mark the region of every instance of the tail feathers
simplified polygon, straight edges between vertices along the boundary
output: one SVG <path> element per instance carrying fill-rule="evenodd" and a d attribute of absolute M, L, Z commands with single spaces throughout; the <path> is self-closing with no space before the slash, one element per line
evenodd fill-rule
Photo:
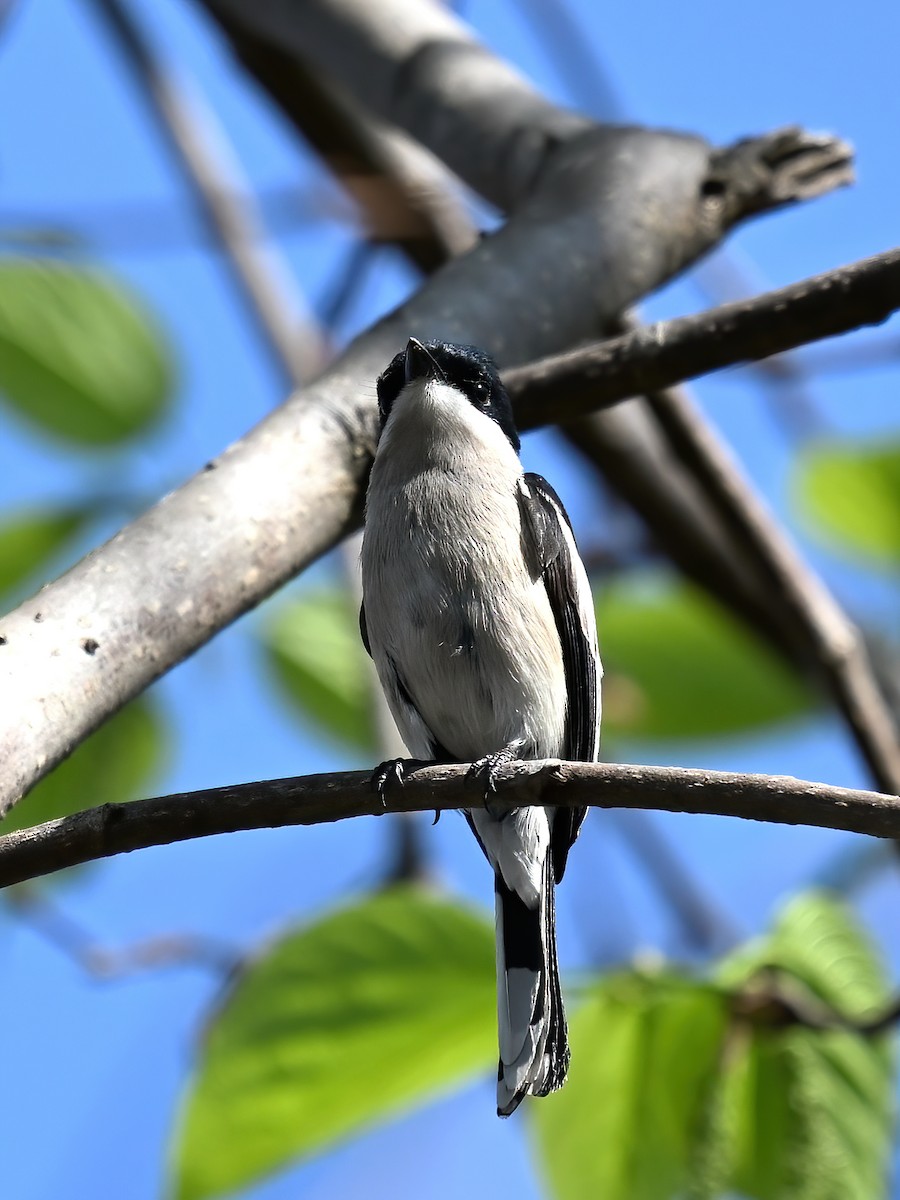
<path fill-rule="evenodd" d="M 562 1086 L 567 1074 L 569 1054 L 556 951 L 554 885 L 549 863 L 545 863 L 542 891 L 537 908 L 529 909 L 516 893 L 508 888 L 498 872 L 496 881 L 498 1019 L 500 1055 L 497 1094 L 498 1116 L 509 1116 L 527 1094 L 542 1096 Z"/>

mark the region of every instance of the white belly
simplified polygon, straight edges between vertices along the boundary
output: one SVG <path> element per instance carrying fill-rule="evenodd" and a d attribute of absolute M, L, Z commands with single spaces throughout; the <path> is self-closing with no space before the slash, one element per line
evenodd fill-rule
<path fill-rule="evenodd" d="M 521 739 L 523 757 L 554 757 L 563 753 L 566 715 L 566 688 L 559 636 L 543 583 L 529 578 L 519 541 L 520 517 L 515 485 L 522 468 L 511 451 L 508 471 L 488 481 L 479 461 L 456 463 L 452 473 L 436 466 L 370 492 L 363 552 L 363 584 L 369 637 L 374 660 L 402 735 L 413 755 L 423 758 L 422 734 L 391 682 L 396 672 L 428 729 L 450 755 L 464 762 L 479 758 Z M 379 466 L 387 473 L 391 463 L 384 458 Z"/>

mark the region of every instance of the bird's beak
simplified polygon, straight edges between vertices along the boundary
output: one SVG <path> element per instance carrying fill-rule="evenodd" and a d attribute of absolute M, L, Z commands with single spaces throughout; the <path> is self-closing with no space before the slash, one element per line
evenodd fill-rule
<path fill-rule="evenodd" d="M 405 380 L 407 384 L 416 379 L 445 379 L 442 370 L 423 343 L 414 337 L 410 337 L 407 344 L 404 361 L 405 375 Z"/>

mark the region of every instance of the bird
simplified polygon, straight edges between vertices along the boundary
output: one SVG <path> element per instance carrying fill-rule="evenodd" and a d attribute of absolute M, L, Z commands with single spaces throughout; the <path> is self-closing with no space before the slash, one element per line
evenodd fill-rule
<path fill-rule="evenodd" d="M 555 892 L 587 809 L 549 806 L 508 809 L 490 801 L 500 769 L 514 760 L 554 758 L 596 762 L 599 751 L 601 666 L 591 589 L 565 509 L 555 491 L 540 475 L 524 472 L 511 402 L 493 360 L 477 347 L 411 338 L 377 379 L 380 431 L 367 490 L 361 558 L 362 596 L 360 631 L 401 736 L 414 761 L 467 763 L 484 784 L 484 802 L 463 812 L 495 874 L 499 1061 L 497 1089 L 497 1115 L 510 1116 L 526 1095 L 545 1096 L 565 1083 L 570 1055 L 556 948 Z M 403 762 L 399 759 L 379 767 L 372 780 L 382 790 L 394 775 L 402 784 Z"/>

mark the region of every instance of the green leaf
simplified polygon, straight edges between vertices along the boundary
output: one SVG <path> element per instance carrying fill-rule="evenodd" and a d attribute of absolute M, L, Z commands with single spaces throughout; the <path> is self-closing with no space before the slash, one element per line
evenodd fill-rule
<path fill-rule="evenodd" d="M 692 1200 L 711 1200 L 735 1188 L 747 1197 L 782 1196 L 793 1183 L 793 1147 L 798 1135 L 797 1113 L 792 1090 L 793 1077 L 784 1046 L 784 1036 L 754 1035 L 748 1026 L 735 1025 L 729 1029 L 720 1062 L 720 1070 L 698 1136 L 694 1166 L 695 1176 Z"/>
<path fill-rule="evenodd" d="M 165 729 L 156 708 L 145 696 L 130 703 L 96 730 L 30 792 L 0 823 L 0 833 L 4 834 L 91 807 L 107 803 L 130 801 L 147 792 L 151 782 L 161 767 L 165 752 Z"/>
<path fill-rule="evenodd" d="M 603 703 L 603 733 L 614 739 L 643 740 L 713 737 L 746 733 L 811 713 L 814 703 L 811 693 L 758 639 L 701 592 L 654 575 L 630 577 L 603 590 L 597 600 L 597 619 L 605 671 Z"/>
<path fill-rule="evenodd" d="M 900 443 L 880 442 L 876 444 L 820 444 L 804 451 L 797 462 L 793 491 L 801 512 L 810 518 L 813 532 L 822 532 L 838 549 L 894 567 L 900 565 Z"/>
<path fill-rule="evenodd" d="M 267 660 L 285 695 L 301 713 L 334 738 L 370 755 L 376 752 L 377 740 L 372 709 L 371 680 L 359 631 L 358 620 L 346 592 L 336 589 L 309 593 L 282 605 L 266 622 L 262 634 Z"/>
<path fill-rule="evenodd" d="M 731 1094 L 726 1102 L 737 1115 L 729 1182 L 732 1189 L 753 1200 L 876 1200 L 889 1194 L 887 1177 L 892 1125 L 892 1060 L 884 1038 L 870 1040 L 848 1032 L 825 1032 L 794 1027 L 780 1032 L 762 1031 L 741 1042 L 729 1062 L 727 1085 Z"/>
<path fill-rule="evenodd" d="M 8 593 L 33 576 L 81 532 L 92 515 L 90 510 L 75 508 L 17 510 L 13 515 L 5 514 L 0 520 L 0 594 Z"/>
<path fill-rule="evenodd" d="M 136 299 L 121 284 L 99 270 L 23 258 L 0 259 L 0 394 L 26 419 L 43 430 L 76 444 L 96 446 L 115 444 L 145 429 L 162 414 L 172 393 L 172 367 L 160 335 Z"/>
<path fill-rule="evenodd" d="M 492 1064 L 496 1054 L 493 935 L 487 921 L 463 907 L 411 888 L 397 888 L 359 902 L 280 939 L 243 973 L 209 1027 L 176 1133 L 173 1166 L 174 1192 L 179 1200 L 200 1200 L 241 1189 L 299 1157 L 308 1155 L 459 1083 Z"/>
<path fill-rule="evenodd" d="M 875 949 L 847 906 L 828 892 L 812 890 L 793 898 L 778 915 L 771 932 L 746 944 L 723 962 L 716 977 L 723 985 L 734 988 L 742 985 L 765 968 L 772 967 L 782 970 L 800 981 L 823 1001 L 849 1019 L 864 1018 L 880 1008 L 888 999 L 887 979 Z"/>
<path fill-rule="evenodd" d="M 710 984 L 668 974 L 649 977 L 632 971 L 596 984 L 571 1022 L 572 1068 L 565 1088 L 532 1108 L 538 1147 L 552 1194 L 562 1200 L 675 1200 L 712 1200 L 735 1194 L 754 1200 L 883 1200 L 887 1194 L 887 1167 L 891 1146 L 892 1064 L 888 1038 L 773 1023 L 771 1005 L 737 1017 L 730 992 L 765 986 L 762 970 L 776 971 L 783 987 L 802 989 L 848 1017 L 865 1017 L 886 1003 L 888 989 L 879 960 L 849 911 L 826 893 L 809 893 L 794 900 L 779 916 L 772 931 L 727 958 Z"/>
<path fill-rule="evenodd" d="M 717 1064 L 726 1020 L 726 998 L 715 988 L 669 974 L 651 978 L 628 972 L 601 982 L 569 1023 L 573 1062 L 565 1088 L 532 1107 L 539 1152 L 552 1195 L 563 1200 L 670 1200 L 686 1189 L 698 1123 Z"/>
<path fill-rule="evenodd" d="M 728 1103 L 736 1115 L 731 1177 L 732 1186 L 754 1200 L 875 1200 L 886 1195 L 892 1119 L 892 1055 L 887 1037 L 868 1038 L 843 1030 L 823 1032 L 796 1025 L 785 1029 L 756 1028 L 750 1038 L 745 1028 L 738 1052 L 730 1056 L 727 1081 Z M 723 963 L 718 978 L 730 987 L 747 986 L 762 969 L 776 969 L 786 984 L 803 987 L 847 1018 L 869 1017 L 887 1001 L 889 987 L 871 944 L 846 907 L 825 893 L 811 892 L 795 899 L 785 908 L 768 937 L 755 940 Z"/>

